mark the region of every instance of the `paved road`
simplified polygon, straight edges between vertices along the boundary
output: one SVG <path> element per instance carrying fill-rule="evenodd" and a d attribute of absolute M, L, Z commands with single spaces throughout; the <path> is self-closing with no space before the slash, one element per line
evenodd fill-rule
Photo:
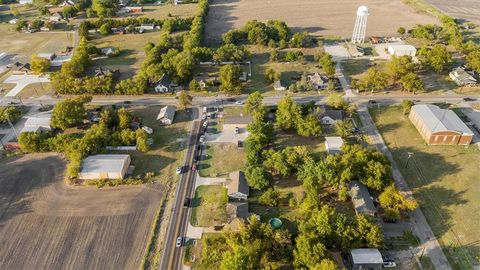
<path fill-rule="evenodd" d="M 443 252 L 439 243 L 436 238 L 420 208 L 419 208 L 410 214 L 410 220 L 413 231 L 420 239 L 422 243 L 420 248 L 424 248 L 424 254 L 430 258 L 436 270 L 445 270 L 452 269 L 448 261 Z M 395 162 L 391 153 L 384 142 L 369 113 L 366 106 L 362 105 L 358 110 L 360 118 L 364 126 L 363 128 L 370 138 L 371 144 L 375 146 L 380 151 L 385 154 L 392 164 L 393 174 L 395 184 L 400 191 L 404 192 L 407 196 L 412 197 L 412 193 L 405 180 L 398 169 L 397 165 Z"/>
<path fill-rule="evenodd" d="M 183 247 L 177 248 L 176 245 L 176 240 L 178 236 L 185 237 L 188 225 L 188 222 L 190 214 L 190 208 L 182 207 L 186 197 L 187 198 L 191 198 L 195 181 L 196 173 L 197 172 L 190 169 L 193 163 L 193 157 L 197 155 L 196 147 L 198 140 L 201 127 L 201 121 L 197 119 L 198 117 L 198 110 L 194 110 L 195 119 L 193 123 L 192 130 L 189 140 L 187 153 L 184 164 L 188 171 L 182 175 L 176 191 L 171 215 L 168 227 L 159 269 L 162 270 L 166 269 L 173 270 L 182 269 L 183 265 Z"/>

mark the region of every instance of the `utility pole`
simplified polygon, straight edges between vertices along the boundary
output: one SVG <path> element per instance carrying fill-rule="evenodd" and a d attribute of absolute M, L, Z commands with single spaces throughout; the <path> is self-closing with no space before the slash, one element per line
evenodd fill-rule
<path fill-rule="evenodd" d="M 413 152 L 407 152 L 408 155 L 407 160 L 405 166 L 406 169 L 409 163 L 409 161 L 413 156 Z"/>
<path fill-rule="evenodd" d="M 15 129 L 10 119 L 8 114 L 6 112 L 5 114 L 6 118 L 8 123 L 14 132 L 15 135 L 18 140 L 18 134 Z"/>

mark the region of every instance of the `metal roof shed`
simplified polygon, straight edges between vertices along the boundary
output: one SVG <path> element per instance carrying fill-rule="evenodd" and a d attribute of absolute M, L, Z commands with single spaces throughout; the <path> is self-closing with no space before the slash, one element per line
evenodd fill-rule
<path fill-rule="evenodd" d="M 84 180 L 93 179 L 123 179 L 127 171 L 130 164 L 131 160 L 129 155 L 117 154 L 101 154 L 87 157 L 82 163 L 81 171 L 79 174 L 79 178 Z"/>

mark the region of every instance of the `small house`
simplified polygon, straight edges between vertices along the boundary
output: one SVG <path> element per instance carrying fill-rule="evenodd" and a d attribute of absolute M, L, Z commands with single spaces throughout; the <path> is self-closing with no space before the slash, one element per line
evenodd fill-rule
<path fill-rule="evenodd" d="M 374 248 L 361 248 L 359 249 L 351 249 L 349 258 L 351 263 L 351 269 L 357 270 L 363 269 L 367 269 L 378 270 L 382 269 L 383 263 L 383 259 L 381 254 L 379 250 Z"/>
<path fill-rule="evenodd" d="M 116 27 L 112 28 L 112 30 L 113 34 L 122 35 L 120 34 L 125 34 L 126 30 L 125 27 Z"/>
<path fill-rule="evenodd" d="M 247 200 L 247 199 L 249 195 L 249 188 L 247 183 L 243 172 L 241 171 L 238 171 L 230 173 L 226 183 L 228 192 L 228 196 L 230 199 L 237 200 Z"/>
<path fill-rule="evenodd" d="M 171 90 L 174 85 L 171 80 L 171 77 L 167 74 L 163 74 L 162 76 L 155 87 L 155 92 L 160 93 L 166 93 L 171 91 Z"/>
<path fill-rule="evenodd" d="M 162 124 L 166 125 L 170 125 L 173 123 L 176 110 L 176 107 L 174 106 L 164 106 L 160 111 L 157 117 L 157 120 L 161 122 Z"/>
<path fill-rule="evenodd" d="M 16 18 L 9 20 L 9 22 L 7 23 L 12 24 L 17 24 L 18 23 L 18 19 Z"/>
<path fill-rule="evenodd" d="M 327 153 L 332 154 L 336 154 L 341 152 L 341 147 L 342 147 L 344 142 L 342 138 L 340 137 L 325 137 L 325 144 Z"/>
<path fill-rule="evenodd" d="M 285 83 L 281 80 L 276 80 L 273 85 L 274 89 L 274 90 L 279 91 L 285 91 L 287 88 Z"/>
<path fill-rule="evenodd" d="M 99 67 L 101 68 L 96 68 L 94 72 L 95 72 L 94 76 L 96 77 L 111 76 L 113 77 L 111 78 L 118 78 L 120 75 L 120 73 L 119 69 L 113 69 L 103 68 Z"/>
<path fill-rule="evenodd" d="M 477 79 L 464 69 L 459 67 L 458 67 L 454 69 L 449 73 L 450 78 L 458 85 L 461 86 L 465 86 L 469 87 L 474 86 L 477 84 Z"/>
<path fill-rule="evenodd" d="M 389 45 L 387 48 L 387 50 L 390 55 L 399 57 L 405 55 L 413 57 L 415 56 L 417 51 L 415 47 L 411 45 L 398 44 L 396 45 Z"/>
<path fill-rule="evenodd" d="M 29 117 L 27 117 L 27 119 L 21 132 L 46 132 L 51 131 L 51 124 L 50 126 L 51 119 L 51 112 L 42 112 Z"/>
<path fill-rule="evenodd" d="M 345 118 L 345 114 L 344 110 L 339 110 L 325 109 L 323 113 L 320 116 L 320 120 L 321 124 L 326 125 L 332 125 L 336 123 L 338 121 L 343 121 Z"/>
<path fill-rule="evenodd" d="M 56 12 L 50 16 L 48 21 L 51 22 L 55 23 L 60 22 L 63 18 L 62 14 L 58 13 L 60 12 Z"/>
<path fill-rule="evenodd" d="M 328 77 L 318 74 L 320 73 L 315 73 L 315 74 L 307 76 L 307 81 L 311 84 L 314 89 L 319 90 L 326 89 L 328 86 Z"/>
<path fill-rule="evenodd" d="M 83 180 L 96 179 L 123 179 L 127 171 L 130 164 L 131 160 L 129 155 L 119 154 L 101 154 L 87 157 L 82 163 L 81 170 L 79 174 L 79 178 Z"/>
<path fill-rule="evenodd" d="M 227 213 L 229 213 L 231 217 L 236 218 L 238 218 L 245 221 L 246 220 L 251 216 L 251 213 L 249 213 L 249 209 L 248 202 L 231 202 L 227 204 Z"/>
<path fill-rule="evenodd" d="M 19 3 L 20 5 L 33 4 L 33 0 L 19 0 Z"/>
<path fill-rule="evenodd" d="M 141 24 L 140 29 L 144 31 L 149 30 L 155 30 L 155 24 Z"/>
<path fill-rule="evenodd" d="M 373 200 L 366 186 L 357 181 L 351 181 L 348 186 L 349 193 L 357 215 L 361 214 L 371 216 L 373 217 L 377 215 L 377 210 L 374 205 Z"/>

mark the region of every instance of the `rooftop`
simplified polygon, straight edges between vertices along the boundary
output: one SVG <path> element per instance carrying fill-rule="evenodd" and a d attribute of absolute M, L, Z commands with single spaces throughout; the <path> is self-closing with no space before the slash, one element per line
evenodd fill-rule
<path fill-rule="evenodd" d="M 247 183 L 245 179 L 244 173 L 241 171 L 237 171 L 229 174 L 229 180 L 227 188 L 228 190 L 228 194 L 230 194 L 238 192 L 245 194 L 248 196 L 249 194 L 249 188 Z"/>
<path fill-rule="evenodd" d="M 349 191 L 355 210 L 357 214 L 365 214 L 370 215 L 377 212 L 370 194 L 367 188 L 362 184 L 357 181 L 351 181 L 348 186 Z"/>
<path fill-rule="evenodd" d="M 355 264 L 382 264 L 383 262 L 382 256 L 378 249 L 370 248 L 362 248 L 360 249 L 352 249 L 350 253 L 351 253 L 354 265 Z"/>
<path fill-rule="evenodd" d="M 344 142 L 342 138 L 340 137 L 325 137 L 326 145 L 327 145 L 327 149 L 330 153 L 330 151 L 334 151 L 339 152 Z"/>
<path fill-rule="evenodd" d="M 81 173 L 108 172 L 112 172 L 112 173 L 120 171 L 123 169 L 125 162 L 128 162 L 129 158 L 129 155 L 117 154 L 98 154 L 100 155 L 95 155 L 87 157 L 82 163 Z"/>
<path fill-rule="evenodd" d="M 406 44 L 393 44 L 388 46 L 390 49 L 390 46 L 393 50 L 398 51 L 416 51 L 416 48 L 414 46 Z"/>
<path fill-rule="evenodd" d="M 433 133 L 444 131 L 455 131 L 464 134 L 474 134 L 459 117 L 451 110 L 446 109 L 442 109 L 435 105 L 425 104 L 413 105 L 412 109 L 430 132 Z"/>
<path fill-rule="evenodd" d="M 164 106 L 160 111 L 157 117 L 157 121 L 158 120 L 165 118 L 169 119 L 173 121 L 176 109 L 176 107 L 174 106 Z"/>

